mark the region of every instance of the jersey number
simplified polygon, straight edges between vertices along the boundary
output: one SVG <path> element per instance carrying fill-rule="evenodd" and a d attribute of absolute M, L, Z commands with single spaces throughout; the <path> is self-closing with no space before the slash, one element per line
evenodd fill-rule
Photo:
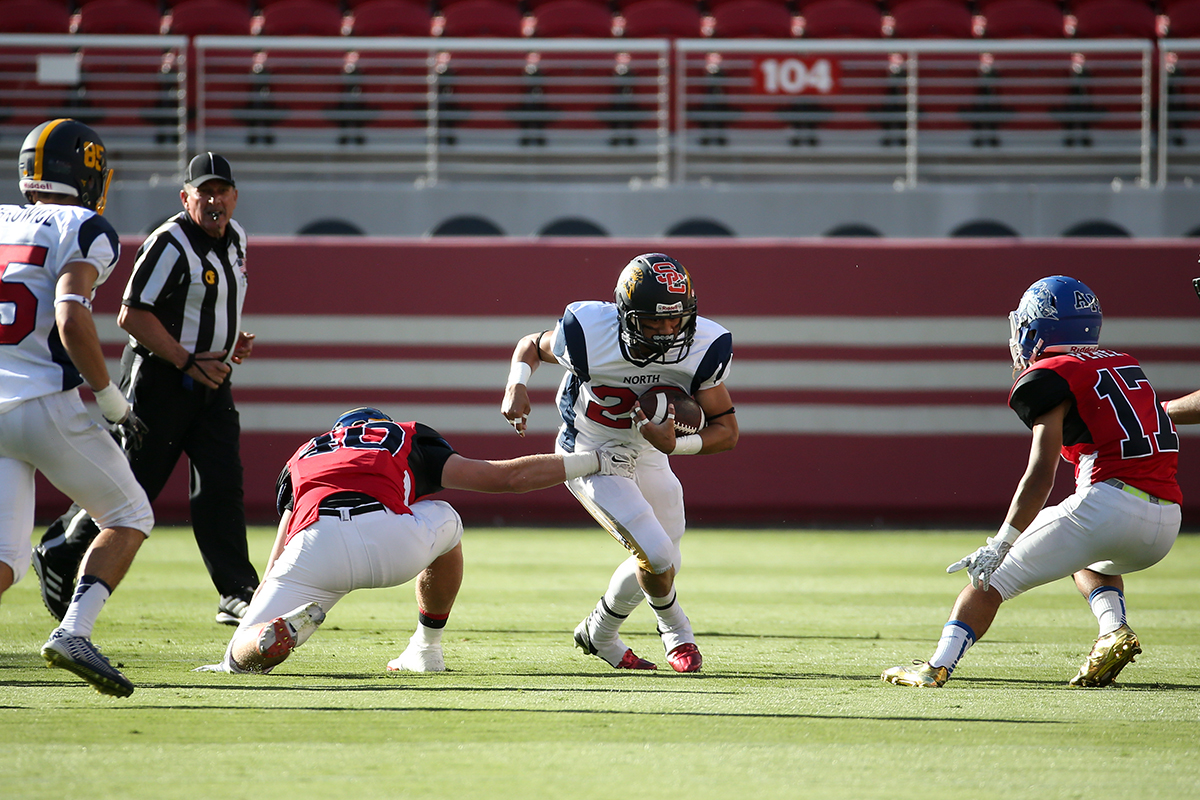
<path fill-rule="evenodd" d="M 23 283 L 3 281 L 3 274 L 11 264 L 26 264 L 40 267 L 44 265 L 48 250 L 45 246 L 25 245 L 0 245 L 0 306 L 11 305 L 12 313 L 5 313 L 7 309 L 0 308 L 0 345 L 17 345 L 35 330 L 38 300 L 30 288 Z"/>
<path fill-rule="evenodd" d="M 638 397 L 631 389 L 624 387 L 616 387 L 596 386 L 593 390 L 596 397 L 605 402 L 601 403 L 593 401 L 589 402 L 585 414 L 587 418 L 597 423 L 611 428 L 626 429 L 632 426 L 631 410 Z"/>
<path fill-rule="evenodd" d="M 1159 402 L 1140 366 L 1132 365 L 1099 370 L 1095 391 L 1102 398 L 1107 399 L 1127 437 L 1122 440 L 1122 458 L 1128 459 L 1146 457 L 1156 452 L 1176 452 L 1179 448 L 1179 440 L 1170 420 Z M 1156 418 L 1152 434 L 1148 436 L 1130 395 L 1134 391 L 1149 391 Z"/>
<path fill-rule="evenodd" d="M 397 423 L 383 421 L 374 421 L 367 424 L 328 432 L 312 440 L 304 452 L 299 455 L 301 459 L 336 451 L 340 448 L 364 450 L 385 450 L 395 457 L 403 447 L 405 439 L 405 432 Z"/>

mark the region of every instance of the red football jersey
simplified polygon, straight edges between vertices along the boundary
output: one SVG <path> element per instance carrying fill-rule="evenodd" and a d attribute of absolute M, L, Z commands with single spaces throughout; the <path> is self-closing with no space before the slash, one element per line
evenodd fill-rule
<path fill-rule="evenodd" d="M 365 424 L 333 430 L 312 439 L 296 451 L 286 466 L 293 506 L 287 537 L 316 522 L 319 504 L 327 497 L 338 492 L 358 492 L 374 498 L 396 514 L 410 513 L 410 506 L 423 497 L 440 490 L 441 468 L 453 450 L 433 429 L 415 422 L 372 421 Z"/>
<path fill-rule="evenodd" d="M 1036 419 L 1069 397 L 1074 401 L 1064 421 L 1062 457 L 1074 465 L 1076 484 L 1081 486 L 1116 478 L 1157 497 L 1179 503 L 1183 500 L 1176 478 L 1179 437 L 1136 358 L 1107 349 L 1044 357 L 1020 374 L 1010 393 L 1009 404 L 1030 429 Z"/>

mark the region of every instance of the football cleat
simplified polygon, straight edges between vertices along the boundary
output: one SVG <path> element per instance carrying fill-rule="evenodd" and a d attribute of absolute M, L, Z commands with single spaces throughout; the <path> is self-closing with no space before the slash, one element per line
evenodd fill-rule
<path fill-rule="evenodd" d="M 408 646 L 399 657 L 388 662 L 386 671 L 393 672 L 405 671 L 418 672 L 446 672 L 443 650 L 441 644 L 431 645 L 423 645 L 411 640 Z"/>
<path fill-rule="evenodd" d="M 703 658 L 695 643 L 684 643 L 671 650 L 667 655 L 667 659 L 670 665 L 676 672 L 685 673 L 697 672 L 701 669 Z"/>
<path fill-rule="evenodd" d="M 56 628 L 40 651 L 49 666 L 65 669 L 75 674 L 91 685 L 99 693 L 119 697 L 130 697 L 136 687 L 119 671 L 109 661 L 89 639 L 69 634 L 63 628 Z"/>
<path fill-rule="evenodd" d="M 273 659 L 285 656 L 305 642 L 325 619 L 325 613 L 318 604 L 314 602 L 298 608 L 283 616 L 275 618 L 265 625 L 259 635 L 257 646 L 259 653 L 266 658 Z"/>
<path fill-rule="evenodd" d="M 39 581 L 43 603 L 47 609 L 60 622 L 66 613 L 74 594 L 76 576 L 84 554 L 66 543 L 50 546 L 43 542 L 34 548 L 32 554 L 32 562 Z"/>
<path fill-rule="evenodd" d="M 218 609 L 215 619 L 217 623 L 235 626 L 239 625 L 252 599 L 252 590 L 240 595 L 222 595 L 219 602 Z"/>
<path fill-rule="evenodd" d="M 895 685 L 922 688 L 939 688 L 945 685 L 950 673 L 946 667 L 935 667 L 926 662 L 915 660 L 912 666 L 898 666 L 887 669 L 881 675 L 881 680 Z"/>
<path fill-rule="evenodd" d="M 1076 676 L 1069 681 L 1067 685 L 1082 687 L 1103 687 L 1112 684 L 1119 673 L 1126 665 L 1134 661 L 1134 657 L 1142 652 L 1138 638 L 1134 632 L 1125 624 L 1116 630 L 1096 639 L 1092 649 Z"/>
<path fill-rule="evenodd" d="M 656 665 L 639 657 L 629 648 L 625 648 L 623 644 L 618 638 L 607 644 L 601 643 L 602 652 L 589 632 L 588 623 L 599 611 L 593 610 L 589 617 L 579 624 L 574 631 L 574 639 L 575 645 L 590 655 L 595 655 L 617 669 L 652 670 L 657 669 Z"/>

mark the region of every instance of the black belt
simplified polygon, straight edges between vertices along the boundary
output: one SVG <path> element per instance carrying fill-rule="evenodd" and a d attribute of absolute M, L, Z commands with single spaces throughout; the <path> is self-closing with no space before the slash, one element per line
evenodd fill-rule
<path fill-rule="evenodd" d="M 337 516 L 346 519 L 362 514 L 385 510 L 385 506 L 374 498 L 363 493 L 355 492 L 339 492 L 323 499 L 318 507 L 318 516 Z"/>

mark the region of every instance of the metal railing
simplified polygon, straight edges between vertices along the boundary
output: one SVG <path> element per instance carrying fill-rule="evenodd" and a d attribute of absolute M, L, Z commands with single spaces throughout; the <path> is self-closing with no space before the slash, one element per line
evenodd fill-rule
<path fill-rule="evenodd" d="M 0 159 L 12 156 L 30 127 L 56 115 L 81 117 L 102 131 L 121 179 L 168 180 L 180 176 L 189 152 L 216 148 L 239 160 L 245 177 L 402 178 L 423 184 L 470 179 L 680 182 L 709 181 L 853 180 L 897 183 L 1030 180 L 1158 182 L 1189 180 L 1200 174 L 1199 105 L 1189 100 L 1200 84 L 1200 40 L 959 40 L 638 40 L 230 37 L 0 35 Z"/>

